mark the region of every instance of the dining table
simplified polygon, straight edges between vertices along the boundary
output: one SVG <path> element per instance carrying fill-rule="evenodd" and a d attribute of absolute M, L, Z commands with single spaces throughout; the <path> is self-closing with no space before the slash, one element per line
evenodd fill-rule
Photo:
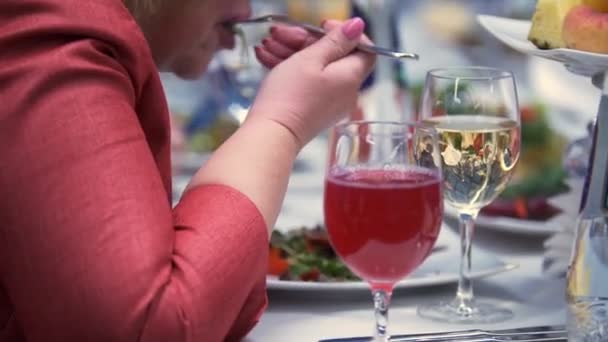
<path fill-rule="evenodd" d="M 479 229 L 475 236 L 476 242 L 473 253 L 477 250 L 483 250 L 494 253 L 501 260 L 517 265 L 515 269 L 498 275 L 476 280 L 474 284 L 476 297 L 500 301 L 514 312 L 514 317 L 505 323 L 469 325 L 439 323 L 419 318 L 416 307 L 439 300 L 450 300 L 454 295 L 457 284 L 451 284 L 396 290 L 393 295 L 390 313 L 390 332 L 394 334 L 426 333 L 465 330 L 470 329 L 506 329 L 537 326 L 553 326 L 566 324 L 565 280 L 542 274 L 543 237 L 523 237 Z M 316 341 L 333 338 L 368 336 L 373 332 L 373 310 L 371 296 L 367 291 L 277 291 L 269 290 L 269 306 L 261 320 L 247 338 L 248 342 L 288 341 L 293 342 Z M 455 257 L 454 264 L 459 261 Z"/>
<path fill-rule="evenodd" d="M 432 283 L 398 288 L 394 291 L 389 316 L 389 333 L 394 334 L 427 333 L 479 329 L 490 330 L 542 326 L 554 326 L 565 325 L 566 318 L 565 278 L 543 273 L 543 244 L 550 235 L 538 234 L 522 234 L 521 230 L 512 231 L 492 229 L 486 226 L 479 226 L 475 231 L 473 252 L 473 266 L 484 258 L 494 258 L 512 266 L 499 273 L 474 280 L 475 296 L 487 300 L 497 301 L 514 312 L 514 318 L 502 323 L 469 325 L 440 323 L 423 319 L 416 314 L 418 306 L 452 299 L 456 292 L 457 281 Z M 268 286 L 269 306 L 257 325 L 246 338 L 247 342 L 298 341 L 315 341 L 337 338 L 371 336 L 374 326 L 374 316 L 371 292 L 365 288 L 315 289 Z M 284 210 L 278 221 L 279 226 L 295 225 L 299 222 L 311 225 L 315 223 L 314 218 L 322 224 L 322 198 L 326 140 L 318 139 L 304 149 L 294 171 L 285 202 Z M 457 274 L 459 259 L 459 239 L 457 221 L 446 214 L 439 242 L 450 256 L 447 262 L 453 262 L 452 272 Z"/>
<path fill-rule="evenodd" d="M 513 318 L 502 323 L 469 325 L 440 323 L 424 319 L 417 315 L 417 307 L 440 301 L 449 301 L 454 297 L 457 285 L 455 276 L 451 281 L 425 282 L 421 285 L 396 288 L 393 294 L 389 318 L 389 333 L 398 335 L 455 331 L 474 329 L 496 330 L 542 326 L 562 326 L 566 324 L 567 316 L 565 292 L 565 275 L 545 274 L 545 241 L 562 228 L 556 225 L 553 234 L 526 233 L 520 224 L 516 229 L 492 229 L 491 217 L 486 225 L 477 227 L 474 234 L 473 254 L 477 259 L 490 256 L 503 263 L 514 266 L 497 273 L 474 279 L 475 298 L 496 301 L 514 312 Z M 597 93 L 587 79 L 564 72 L 560 64 L 506 50 L 492 37 L 486 34 L 485 43 L 477 47 L 465 47 L 458 49 L 432 39 L 432 31 L 424 29 L 424 18 L 408 8 L 400 14 L 399 29 L 404 46 L 426 57 L 408 67 L 408 75 L 413 85 L 422 82 L 427 71 L 436 66 L 469 64 L 495 66 L 512 70 L 516 76 L 521 98 L 529 102 L 539 100 L 552 104 L 551 121 L 555 130 L 572 140 L 584 134 L 588 122 L 595 114 Z M 269 305 L 258 323 L 245 339 L 246 342 L 301 341 L 316 341 L 338 338 L 369 336 L 374 332 L 374 313 L 370 290 L 360 287 L 355 288 L 319 289 L 305 287 L 284 287 L 268 286 Z M 310 227 L 323 223 L 322 202 L 324 172 L 326 167 L 327 137 L 323 135 L 305 147 L 295 164 L 284 206 L 276 225 L 278 229 Z M 459 247 L 457 220 L 446 212 L 442 233 L 451 237 L 447 249 L 450 254 L 451 269 L 457 272 L 459 261 Z M 190 177 L 176 177 L 176 199 L 188 182 Z M 194 164 L 198 168 L 201 162 L 197 159 Z M 565 88 L 571 96 L 564 97 Z M 571 119 L 571 113 L 576 113 L 575 120 Z M 576 207 L 579 203 L 567 203 Z M 552 227 L 544 227 L 546 233 Z"/>

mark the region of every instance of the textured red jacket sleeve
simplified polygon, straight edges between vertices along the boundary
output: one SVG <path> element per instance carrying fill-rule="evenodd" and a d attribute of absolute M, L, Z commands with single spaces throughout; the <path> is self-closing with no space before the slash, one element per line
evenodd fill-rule
<path fill-rule="evenodd" d="M 267 261 L 267 235 L 264 221 L 254 204 L 239 192 L 225 186 L 210 185 L 194 189 L 185 195 L 174 210 L 170 205 L 170 178 L 168 113 L 160 82 L 144 39 L 120 0 L 2 0 L 0 7 L 0 341 L 209 341 L 238 340 L 250 330 L 266 305 L 265 276 Z"/>

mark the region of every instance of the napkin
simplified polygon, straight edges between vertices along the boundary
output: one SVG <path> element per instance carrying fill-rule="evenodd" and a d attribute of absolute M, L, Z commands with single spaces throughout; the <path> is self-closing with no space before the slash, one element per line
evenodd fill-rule
<path fill-rule="evenodd" d="M 584 179 L 577 178 L 568 180 L 568 184 L 571 190 L 567 193 L 554 197 L 550 199 L 550 204 L 560 209 L 563 212 L 549 221 L 549 224 L 557 225 L 559 232 L 549 238 L 544 244 L 545 252 L 544 251 L 543 270 L 546 274 L 557 277 L 565 277 L 570 261 L 571 253 L 576 237 L 576 225 L 584 184 Z"/>

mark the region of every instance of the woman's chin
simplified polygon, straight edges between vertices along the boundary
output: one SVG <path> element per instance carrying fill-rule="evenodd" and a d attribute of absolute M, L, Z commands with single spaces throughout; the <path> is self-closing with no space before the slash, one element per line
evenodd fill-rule
<path fill-rule="evenodd" d="M 169 71 L 173 73 L 180 78 L 187 80 L 194 80 L 200 78 L 206 71 L 209 64 L 211 60 L 211 56 L 206 56 L 203 58 L 189 58 L 181 60 L 178 62 L 173 64 Z"/>
<path fill-rule="evenodd" d="M 185 80 L 196 80 L 200 78 L 204 74 L 207 69 L 206 65 L 197 69 L 192 68 L 184 69 L 179 69 L 172 72 L 178 77 Z"/>

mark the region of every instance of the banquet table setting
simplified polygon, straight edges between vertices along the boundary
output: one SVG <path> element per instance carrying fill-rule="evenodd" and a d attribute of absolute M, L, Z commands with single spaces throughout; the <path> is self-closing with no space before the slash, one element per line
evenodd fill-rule
<path fill-rule="evenodd" d="M 246 341 L 315 341 L 332 338 L 363 336 L 370 336 L 372 332 L 373 314 L 369 292 L 343 290 L 322 292 L 312 291 L 277 291 L 269 290 L 270 307 Z M 564 279 L 556 279 L 542 275 L 542 242 L 537 239 L 530 241 L 523 245 L 517 238 L 502 236 L 498 242 L 493 236 L 477 244 L 479 250 L 485 248 L 503 260 L 518 266 L 513 270 L 475 282 L 476 295 L 501 301 L 507 301 L 514 312 L 514 318 L 508 322 L 497 324 L 475 325 L 474 328 L 493 329 L 503 329 L 523 327 L 564 325 L 566 320 L 564 288 Z M 439 299 L 451 299 L 456 285 L 452 284 L 395 290 L 390 317 L 390 332 L 394 334 L 404 334 L 451 331 L 473 328 L 466 325 L 438 323 L 419 318 L 416 313 L 417 307 Z M 475 238 L 484 238 L 481 233 Z M 451 246 L 457 251 L 458 245 Z M 458 258 L 455 253 L 454 260 Z"/>
<path fill-rule="evenodd" d="M 579 341 L 608 341 L 608 313 L 605 288 L 608 272 L 608 235 L 605 222 L 580 219 L 590 205 L 603 205 L 601 213 L 608 211 L 605 193 L 594 195 L 606 186 L 601 176 L 606 142 L 598 132 L 608 127 L 601 114 L 608 111 L 607 83 L 608 55 L 561 46 L 545 48 L 533 34 L 550 34 L 537 12 L 565 18 L 565 0 L 558 8 L 544 1 L 533 2 L 471 1 L 404 2 L 352 0 L 357 15 L 367 15 L 375 43 L 383 48 L 417 54 L 419 60 L 396 61 L 379 56 L 377 70 L 362 90 L 356 114 L 306 145 L 297 157 L 271 242 L 267 285 L 269 306 L 245 341 L 389 341 L 440 341 L 568 341 L 566 330 L 590 317 L 588 338 Z M 192 173 L 218 145 L 219 135 L 225 138 L 243 121 L 257 87 L 267 72 L 258 66 L 242 68 L 243 51 L 223 54 L 215 60 L 206 79 L 185 85 L 169 77 L 163 78 L 175 116 L 183 134 L 174 162 L 174 202 L 178 200 Z M 262 0 L 254 2 L 255 15 L 288 12 L 290 20 L 315 21 L 320 14 L 298 17 L 308 7 L 296 1 Z M 351 1 L 343 1 L 330 13 L 342 15 Z M 315 253 L 324 248 L 332 250 L 329 262 Z M 212 95 L 202 100 L 194 95 L 203 88 Z M 591 297 L 600 300 L 597 305 L 583 302 Z M 386 113 L 399 110 L 398 120 Z M 402 211 L 399 206 L 401 199 L 409 204 Z M 554 36 L 545 44 L 560 44 Z M 322 2 L 307 3 L 318 10 Z M 449 338 L 441 333 L 464 333 Z M 204 132 L 195 127 L 212 126 Z M 569 10 L 578 1 L 568 1 Z"/>
<path fill-rule="evenodd" d="M 496 324 L 467 325 L 439 323 L 421 318 L 417 315 L 417 307 L 439 300 L 450 300 L 456 288 L 458 272 L 459 246 L 457 223 L 454 219 L 445 218 L 437 245 L 444 248 L 432 254 L 420 268 L 436 272 L 409 277 L 395 291 L 391 305 L 390 319 L 390 332 L 397 335 L 420 333 L 464 330 L 473 328 L 490 329 L 564 325 L 566 321 L 565 296 L 565 280 L 561 273 L 548 274 L 543 271 L 545 243 L 550 234 L 533 234 L 511 233 L 481 226 L 475 232 L 473 252 L 473 271 L 479 270 L 482 276 L 475 280 L 475 295 L 506 304 L 514 313 L 514 317 L 508 321 Z M 325 339 L 364 336 L 371 336 L 374 319 L 371 296 L 365 284 L 320 288 L 302 283 L 292 286 L 280 286 L 277 281 L 269 279 L 269 307 L 246 341 L 316 341 Z M 307 164 L 306 172 L 293 174 L 282 213 L 276 226 L 289 227 L 318 224 L 322 219 L 322 193 L 326 140 L 319 137 L 301 152 L 301 162 Z M 570 197 L 562 200 L 565 206 L 572 201 Z"/>

